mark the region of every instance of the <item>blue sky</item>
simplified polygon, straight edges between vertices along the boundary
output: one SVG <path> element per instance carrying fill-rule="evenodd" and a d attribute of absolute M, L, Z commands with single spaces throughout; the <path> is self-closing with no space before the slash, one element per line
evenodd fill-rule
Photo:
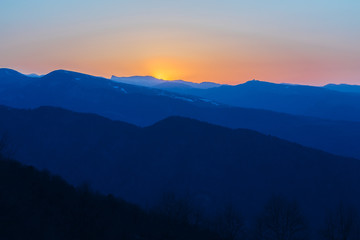
<path fill-rule="evenodd" d="M 169 79 L 182 79 L 194 81 L 211 81 L 233 83 L 239 83 L 254 78 L 268 81 L 302 83 L 318 85 L 330 82 L 360 83 L 360 48 L 358 42 L 360 42 L 360 1 L 322 1 L 236 1 L 230 0 L 220 1 L 184 0 L 180 1 L 158 0 L 149 1 L 81 0 L 48 1 L 42 0 L 2 0 L 0 4 L 0 53 L 0 66 L 13 68 L 27 73 L 32 72 L 45 73 L 55 69 L 62 68 L 106 76 L 114 75 L 161 75 Z"/>

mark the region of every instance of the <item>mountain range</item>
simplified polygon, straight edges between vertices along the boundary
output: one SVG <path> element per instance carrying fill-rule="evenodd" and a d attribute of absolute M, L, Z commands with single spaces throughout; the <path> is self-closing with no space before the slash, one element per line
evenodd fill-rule
<path fill-rule="evenodd" d="M 340 157 L 246 129 L 230 129 L 182 117 L 170 117 L 151 126 L 142 128 L 126 123 L 107 119 L 97 115 L 77 113 L 62 109 L 50 107 L 43 107 L 32 110 L 23 110 L 6 107 L 0 107 L 0 132 L 6 132 L 10 146 L 14 145 L 15 159 L 25 164 L 48 170 L 63 177 L 72 184 L 78 185 L 88 182 L 94 189 L 104 193 L 112 193 L 128 201 L 139 204 L 144 207 L 153 206 L 164 192 L 174 192 L 179 195 L 189 195 L 202 208 L 210 210 L 231 202 L 240 206 L 245 216 L 253 216 L 273 194 L 280 194 L 292 199 L 297 199 L 312 222 L 320 221 L 327 209 L 343 199 L 357 205 L 360 201 L 360 191 L 358 187 L 360 166 L 360 160 Z"/>
<path fill-rule="evenodd" d="M 342 92 L 349 92 L 356 93 L 360 93 L 360 85 L 356 85 L 342 84 L 328 84 L 323 87 L 325 88 Z"/>
<path fill-rule="evenodd" d="M 175 80 L 169 81 L 155 78 L 151 76 L 141 76 L 123 77 L 119 77 L 112 75 L 111 80 L 118 82 L 123 83 L 141 86 L 157 88 L 159 89 L 176 88 L 184 89 L 191 88 L 206 89 L 221 86 L 221 84 L 210 82 L 195 83 L 181 80 Z"/>
<path fill-rule="evenodd" d="M 168 117 L 173 116 L 179 116 L 191 118 L 231 128 L 244 128 L 275 136 L 307 146 L 316 148 L 336 154 L 352 157 L 360 158 L 360 151 L 358 144 L 360 137 L 360 123 L 355 121 L 348 122 L 293 115 L 265 110 L 234 107 L 216 102 L 207 98 L 171 92 L 160 89 L 144 87 L 116 82 L 111 80 L 79 73 L 61 70 L 55 71 L 39 78 L 32 78 L 10 69 L 0 69 L 0 104 L 20 108 L 34 108 L 42 106 L 55 106 L 78 112 L 93 113 L 115 120 L 119 120 L 140 126 L 148 126 Z M 303 87 L 304 91 L 301 98 L 305 98 L 307 89 L 318 91 L 315 87 Z M 206 89 L 196 89 L 207 91 L 231 87 L 230 85 Z M 279 86 L 288 90 L 286 85 L 269 84 L 277 89 Z M 264 83 L 252 82 L 256 85 Z M 346 93 L 335 92 L 341 95 Z M 295 88 L 302 88 L 300 85 Z M 330 90 L 325 91 L 334 92 Z"/>
<path fill-rule="evenodd" d="M 268 110 L 297 115 L 308 116 L 326 119 L 348 121 L 360 121 L 360 86 L 341 84 L 340 85 L 330 84 L 320 87 L 302 85 L 286 84 L 278 84 L 254 80 L 245 83 L 233 86 L 229 85 L 218 85 L 207 88 L 191 87 L 188 85 L 184 86 L 172 81 L 157 85 L 151 87 L 165 90 L 176 93 L 189 95 L 207 99 L 220 103 L 232 106 Z M 137 85 L 141 80 L 137 77 L 137 81 L 133 83 Z M 146 82 L 145 77 L 142 82 Z"/>

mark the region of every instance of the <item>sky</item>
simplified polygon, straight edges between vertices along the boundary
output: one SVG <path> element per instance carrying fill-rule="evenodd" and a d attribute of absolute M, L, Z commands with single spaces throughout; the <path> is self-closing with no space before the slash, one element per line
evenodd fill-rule
<path fill-rule="evenodd" d="M 181 79 L 196 82 L 208 81 L 231 84 L 238 84 L 253 79 L 265 81 L 318 85 L 329 83 L 339 83 L 360 84 L 360 0 L 254 0 L 250 1 L 234 0 L 103 0 L 0 0 L 0 67 L 12 68 L 21 72 L 44 74 L 57 69 L 72 70 L 99 76 L 109 77 L 113 75 L 119 76 L 150 75 L 167 80 Z"/>

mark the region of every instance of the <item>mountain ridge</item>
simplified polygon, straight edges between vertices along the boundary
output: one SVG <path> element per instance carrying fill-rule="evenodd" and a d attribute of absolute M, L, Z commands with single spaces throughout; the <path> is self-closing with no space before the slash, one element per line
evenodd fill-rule
<path fill-rule="evenodd" d="M 0 109 L 0 133 L 6 130 L 11 142 L 16 144 L 15 158 L 25 164 L 33 165 L 40 169 L 47 169 L 55 174 L 59 174 L 72 184 L 78 185 L 87 182 L 96 190 L 105 193 L 112 193 L 122 197 L 128 201 L 147 206 L 154 204 L 162 193 L 172 191 L 180 195 L 188 193 L 201 201 L 206 209 L 224 204 L 224 196 L 243 207 L 244 214 L 248 214 L 257 212 L 256 206 L 261 206 L 272 194 L 283 194 L 287 197 L 298 199 L 301 204 L 306 207 L 305 212 L 316 220 L 325 211 L 325 206 L 329 206 L 344 198 L 360 202 L 360 191 L 357 184 L 360 180 L 360 160 L 338 156 L 246 129 L 232 129 L 181 117 L 171 117 L 149 127 L 140 128 L 130 124 L 111 120 L 92 114 L 75 113 L 67 110 L 50 107 L 45 107 L 33 110 L 22 110 L 5 107 Z M 319 216 L 310 214 L 319 210 Z"/>
<path fill-rule="evenodd" d="M 207 98 L 175 93 L 159 89 L 150 88 L 115 82 L 104 78 L 61 70 L 39 78 L 32 78 L 22 75 L 8 78 L 0 77 L 0 104 L 18 108 L 35 108 L 41 106 L 49 106 L 60 107 L 77 112 L 94 113 L 115 120 L 119 120 L 141 126 L 149 126 L 164 118 L 174 115 L 191 118 L 231 128 L 245 128 L 279 137 L 297 143 L 341 155 L 360 158 L 360 150 L 355 144 L 360 138 L 360 123 L 337 121 L 300 116 L 266 110 L 233 107 L 215 102 Z"/>
<path fill-rule="evenodd" d="M 2 227 L 0 233 L 0 239 L 36 239 L 40 240 L 55 239 L 59 240 L 100 239 L 126 239 L 133 240 L 140 239 L 220 239 L 215 232 L 196 228 L 187 222 L 180 224 L 174 219 L 165 215 L 161 212 L 146 212 L 138 206 L 117 198 L 110 194 L 106 196 L 95 192 L 86 185 L 75 188 L 66 182 L 60 176 L 51 174 L 47 171 L 40 171 L 31 166 L 23 165 L 11 159 L 4 159 L 0 151 L 0 166 L 1 214 L 0 223 Z"/>
<path fill-rule="evenodd" d="M 221 86 L 222 84 L 211 82 L 206 82 L 197 83 L 181 80 L 165 80 L 156 78 L 152 76 L 136 76 L 124 77 L 120 77 L 113 75 L 112 74 L 111 80 L 124 83 L 156 88 L 161 88 L 159 89 L 178 86 L 198 88 L 203 89 Z"/>

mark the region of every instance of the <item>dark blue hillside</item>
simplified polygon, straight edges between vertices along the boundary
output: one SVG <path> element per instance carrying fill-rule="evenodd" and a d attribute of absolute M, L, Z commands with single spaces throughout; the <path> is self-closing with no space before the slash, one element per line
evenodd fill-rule
<path fill-rule="evenodd" d="M 45 171 L 38 171 L 33 167 L 21 165 L 17 162 L 3 158 L 0 152 L 0 208 L 1 212 L 0 221 L 0 239 L 29 239 L 46 240 L 50 239 L 57 240 L 111 240 L 124 239 L 128 240 L 145 239 L 149 240 L 156 239 L 169 239 L 173 240 L 182 239 L 220 239 L 216 233 L 194 227 L 187 223 L 181 223 L 155 212 L 147 213 L 137 206 L 116 198 L 112 195 L 105 196 L 94 192 L 85 187 L 75 188 L 64 181 L 61 177 L 52 175 Z"/>
<path fill-rule="evenodd" d="M 319 220 L 327 208 L 342 200 L 350 201 L 356 204 L 360 202 L 360 190 L 358 186 L 360 179 L 360 161 L 333 155 L 249 130 L 241 129 L 235 130 L 180 117 L 171 117 L 144 129 L 126 123 L 109 120 L 92 114 L 80 114 L 56 108 L 44 107 L 33 110 L 20 110 L 1 107 L 0 132 L 7 132 L 10 142 L 16 145 L 15 158 L 24 163 L 33 165 L 41 169 L 45 168 L 62 176 L 72 184 L 79 184 L 86 182 L 96 189 L 104 193 L 113 193 L 130 201 L 146 206 L 152 206 L 164 192 L 173 191 L 180 195 L 187 194 L 203 204 L 204 208 L 213 210 L 229 201 L 238 204 L 247 216 L 255 214 L 272 194 L 281 194 L 299 200 L 307 215 L 314 221 Z"/>

